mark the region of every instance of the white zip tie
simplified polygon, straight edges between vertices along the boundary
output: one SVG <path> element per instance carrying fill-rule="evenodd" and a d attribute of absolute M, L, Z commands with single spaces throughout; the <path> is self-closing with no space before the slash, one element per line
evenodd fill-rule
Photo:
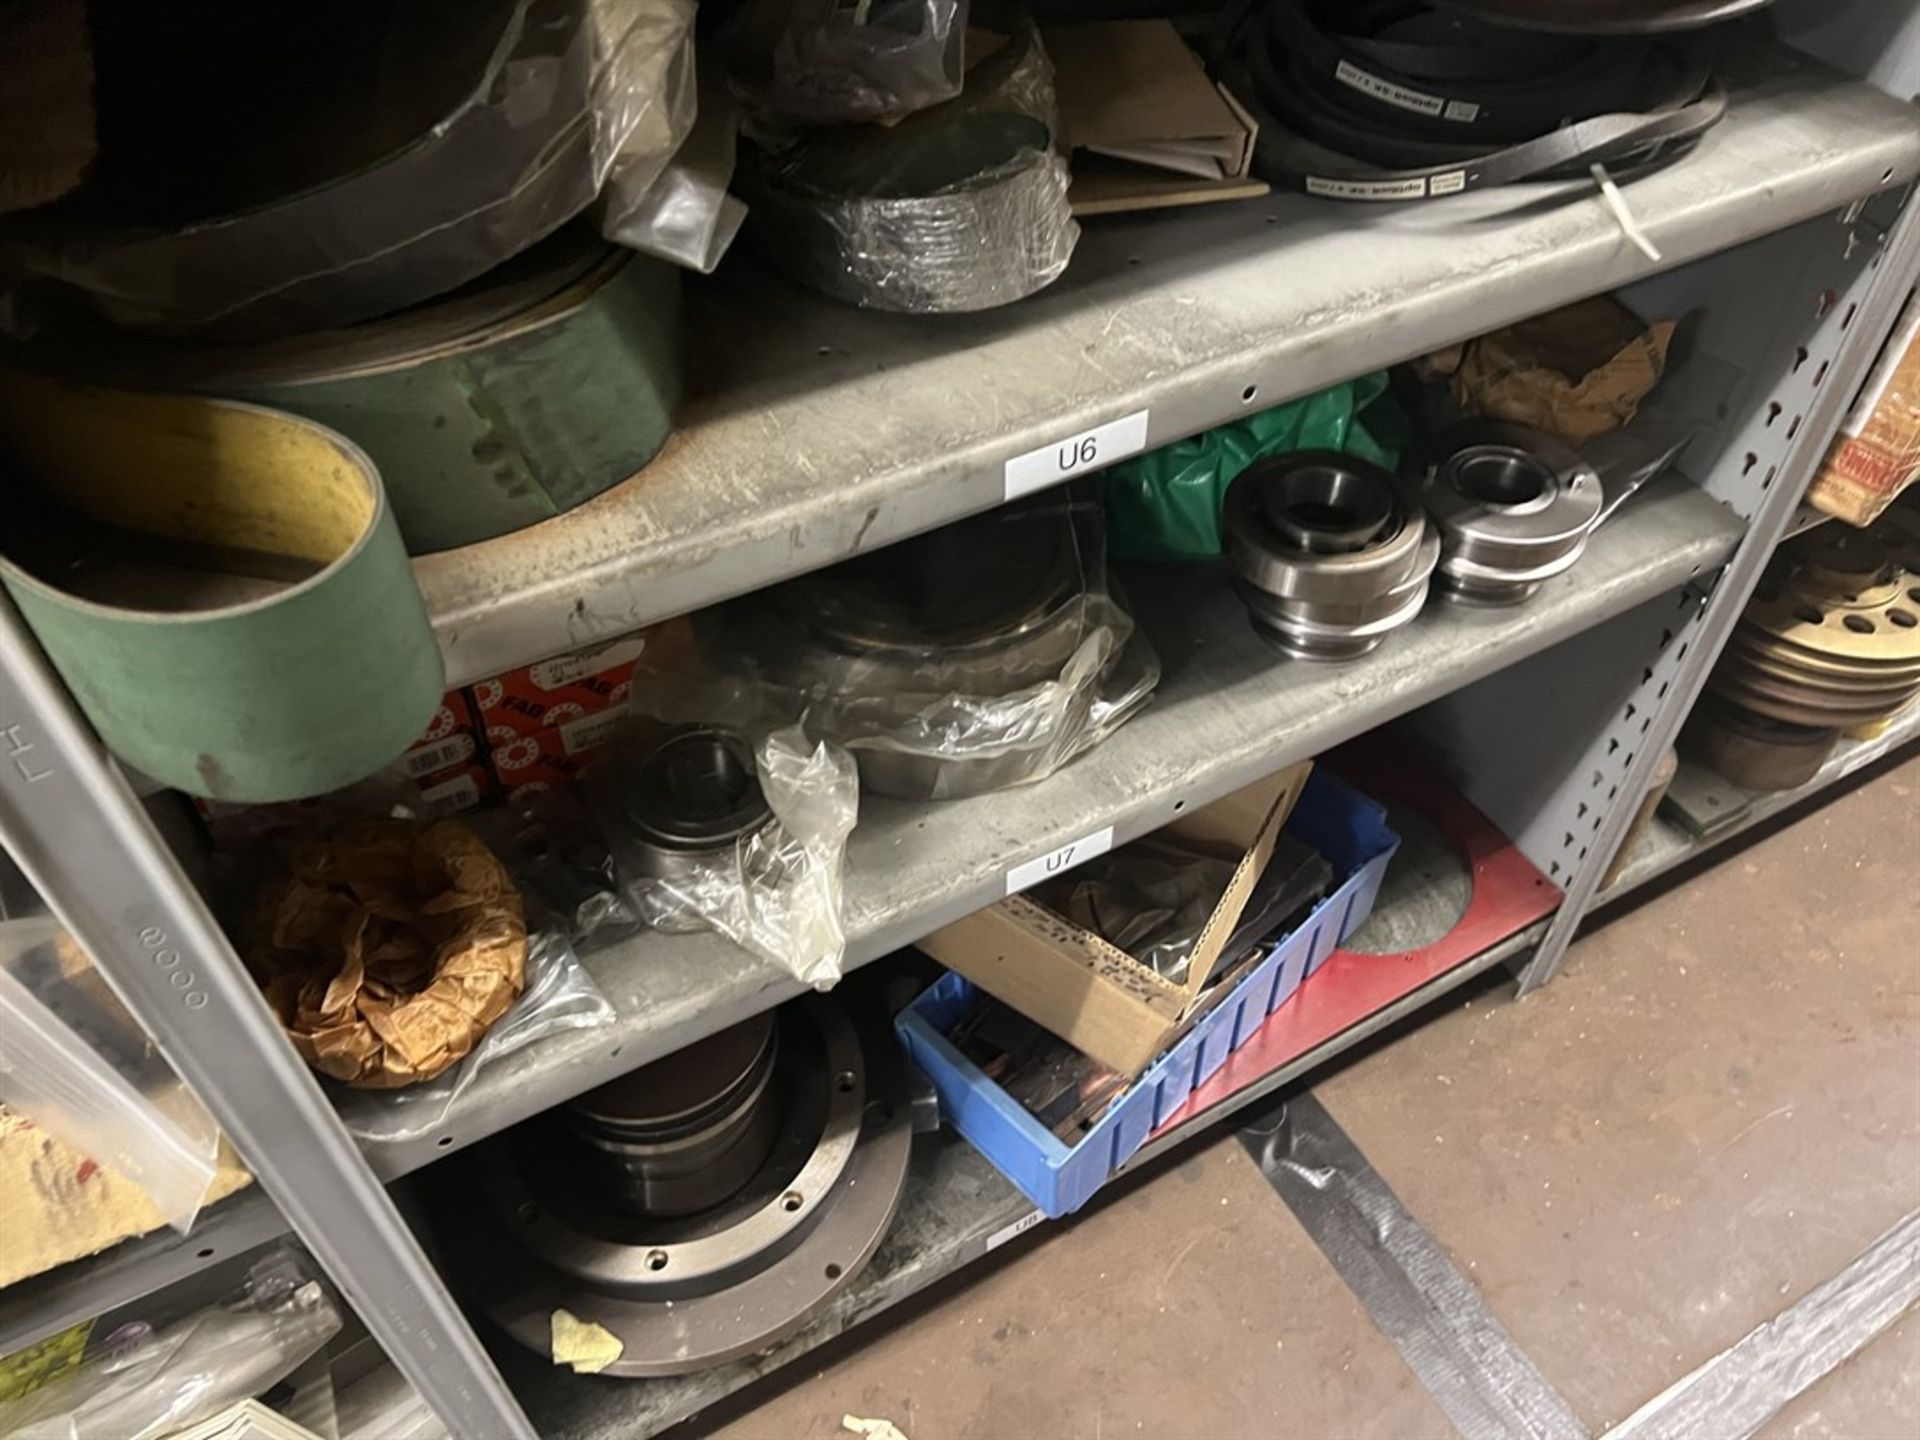
<path fill-rule="evenodd" d="M 1635 218 L 1622 191 L 1601 163 L 1593 163 L 1590 168 L 1592 176 L 1600 190 L 1602 198 L 1625 236 L 1652 261 L 1659 262 L 1663 259 L 1662 253 L 1646 234 Z"/>

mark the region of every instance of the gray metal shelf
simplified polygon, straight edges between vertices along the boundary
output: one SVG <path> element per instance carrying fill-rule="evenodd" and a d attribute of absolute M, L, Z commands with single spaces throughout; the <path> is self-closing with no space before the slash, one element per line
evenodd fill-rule
<path fill-rule="evenodd" d="M 966 800 L 922 805 L 866 799 L 849 849 L 846 908 L 850 966 L 873 960 L 1005 895 L 1007 869 L 1111 826 L 1118 845 L 1300 758 L 1309 757 L 1685 583 L 1728 559 L 1744 530 L 1721 505 L 1677 478 L 1662 477 L 1597 534 L 1581 563 L 1520 608 L 1488 610 L 1433 601 L 1415 624 L 1360 662 L 1324 666 L 1284 661 L 1253 634 L 1244 610 L 1217 570 L 1187 565 L 1130 574 L 1129 594 L 1170 667 L 1149 709 L 1066 770 L 1043 783 Z M 620 1015 L 614 1027 L 554 1036 L 481 1072 L 439 1125 L 403 1140 L 365 1142 L 375 1172 L 396 1177 L 800 992 L 786 973 L 715 936 L 666 936 L 648 932 L 583 956 Z M 355 1098 L 354 1129 L 378 1123 L 376 1100 Z"/>
<path fill-rule="evenodd" d="M 1867 741 L 1844 740 L 1813 779 L 1803 785 L 1783 792 L 1745 792 L 1748 807 L 1726 826 L 1702 838 L 1657 813 L 1616 882 L 1597 898 L 1597 905 L 1611 904 L 1679 865 L 1711 851 L 1755 825 L 1826 790 L 1854 772 L 1920 740 L 1920 705 L 1913 705 L 1894 719 L 1882 735 Z M 1682 758 L 1682 770 L 1697 764 Z"/>
<path fill-rule="evenodd" d="M 207 1267 L 238 1256 L 287 1232 L 287 1223 L 270 1200 L 257 1186 L 251 1186 L 201 1212 L 188 1236 L 164 1228 L 0 1289 L 0 1355 L 8 1354 L 82 1321 L 141 1300 Z"/>
<path fill-rule="evenodd" d="M 802 1330 L 763 1355 L 685 1377 L 647 1381 L 613 1380 L 574 1376 L 500 1339 L 494 1346 L 495 1357 L 544 1440 L 642 1440 L 688 1418 L 760 1378 L 799 1360 L 814 1349 L 977 1261 L 1038 1219 L 1030 1202 L 966 1142 L 945 1130 L 919 1137 L 896 1217 L 871 1264 Z M 1123 1170 L 1142 1167 L 1335 1059 L 1339 1055 L 1486 971 L 1527 951 L 1546 933 L 1545 920 L 1455 967 L 1144 1147 Z"/>
<path fill-rule="evenodd" d="M 1665 257 L 1656 265 L 1630 243 L 1596 195 L 1542 205 L 1540 186 L 1481 192 L 1419 207 L 1372 208 L 1292 197 L 1089 223 L 1072 266 L 1060 283 L 1020 305 L 984 314 L 913 317 L 852 311 L 742 264 L 719 283 L 689 286 L 694 391 L 673 442 L 642 474 L 573 512 L 509 536 L 421 559 L 416 568 L 455 683 L 475 679 L 800 573 L 1001 503 L 1006 461 L 1147 410 L 1146 444 L 1161 445 L 1255 409 L 1739 244 L 1920 173 L 1920 132 L 1910 106 L 1789 52 L 1773 51 L 1755 65 L 1767 78 L 1736 91 L 1728 118 L 1683 162 L 1627 186 L 1631 206 Z"/>

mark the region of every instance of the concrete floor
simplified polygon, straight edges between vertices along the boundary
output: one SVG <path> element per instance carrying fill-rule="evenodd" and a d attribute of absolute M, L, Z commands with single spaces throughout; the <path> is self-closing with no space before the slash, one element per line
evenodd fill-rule
<path fill-rule="evenodd" d="M 1557 983 L 1518 1004 L 1504 987 L 1451 1007 L 1319 1082 L 1315 1094 L 1480 1291 L 1489 1309 L 1596 1435 L 1829 1277 L 1920 1201 L 1920 761 L 1913 758 L 1582 936 Z M 841 1435 L 841 1415 L 890 1418 L 913 1440 L 1057 1440 L 1450 1436 L 1449 1422 L 1229 1132 L 1068 1225 L 1038 1232 L 1009 1259 L 897 1320 L 882 1319 L 822 1367 L 688 1432 L 728 1440 L 794 1440 Z M 1761 1432 L 1771 1440 L 1913 1440 L 1920 1435 L 1920 1312 L 1913 1312 L 1805 1392 Z"/>

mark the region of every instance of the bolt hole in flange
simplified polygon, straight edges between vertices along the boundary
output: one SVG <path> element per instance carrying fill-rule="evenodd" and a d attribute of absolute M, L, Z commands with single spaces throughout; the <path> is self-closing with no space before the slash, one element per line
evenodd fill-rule
<path fill-rule="evenodd" d="M 1256 397 L 1258 393 L 1258 387 L 1255 385 L 1247 385 L 1243 390 L 1241 394 L 1242 403 L 1251 403 Z"/>
<path fill-rule="evenodd" d="M 666 1250 L 656 1249 L 648 1252 L 645 1258 L 646 1267 L 652 1271 L 659 1271 L 664 1269 L 670 1261 Z"/>
<path fill-rule="evenodd" d="M 1848 615 L 1843 618 L 1843 623 L 1847 629 L 1859 634 L 1871 634 L 1876 633 L 1876 628 L 1868 617 L 1857 615 Z"/>
<path fill-rule="evenodd" d="M 825 1266 L 824 1271 L 825 1278 L 829 1280 L 837 1280 L 843 1272 L 842 1267 L 837 1264 L 831 1263 Z"/>
<path fill-rule="evenodd" d="M 837 1074 L 835 1082 L 837 1090 L 842 1093 L 851 1093 L 857 1085 L 857 1078 L 852 1071 L 842 1071 Z"/>
<path fill-rule="evenodd" d="M 781 1203 L 782 1209 L 788 1212 L 796 1212 L 801 1209 L 804 1203 L 804 1198 L 798 1191 L 790 1191 L 782 1196 Z"/>
<path fill-rule="evenodd" d="M 1901 609 L 1892 609 L 1886 612 L 1888 620 L 1899 628 L 1906 629 L 1915 628 L 1920 622 L 1912 613 Z"/>
<path fill-rule="evenodd" d="M 1796 620 L 1813 625 L 1818 625 L 1824 622 L 1824 615 L 1819 611 L 1809 606 L 1799 606 L 1794 609 L 1793 615 Z"/>

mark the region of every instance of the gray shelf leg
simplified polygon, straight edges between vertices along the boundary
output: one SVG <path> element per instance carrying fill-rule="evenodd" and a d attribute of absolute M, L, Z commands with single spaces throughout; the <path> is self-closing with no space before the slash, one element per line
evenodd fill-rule
<path fill-rule="evenodd" d="M 1920 193 L 1910 192 L 1885 238 L 1881 260 L 1834 294 L 1826 325 L 1845 329 L 1823 386 L 1817 391 L 1796 434 L 1790 433 L 1781 449 L 1778 484 L 1768 490 L 1746 481 L 1746 472 L 1758 469 L 1748 462 L 1722 499 L 1743 509 L 1752 502 L 1748 534 L 1686 633 L 1688 648 L 1670 681 L 1671 691 L 1657 708 L 1611 807 L 1566 886 L 1566 898 L 1549 933 L 1520 978 L 1522 995 L 1550 981 L 1561 968 L 1568 944 L 1594 904 L 1600 880 L 1649 787 L 1661 753 L 1671 745 L 1703 689 L 1707 677 L 1780 539 L 1785 535 L 1804 495 L 1868 372 L 1905 297 L 1920 277 Z M 1868 322 L 1845 328 L 1850 315 Z"/>
<path fill-rule="evenodd" d="M 213 1113 L 272 1198 L 393 1360 L 455 1434 L 475 1440 L 532 1440 L 535 1432 L 417 1241 L 269 1011 L 230 944 L 42 656 L 10 601 L 0 599 L 0 838 L 172 1065 Z"/>

